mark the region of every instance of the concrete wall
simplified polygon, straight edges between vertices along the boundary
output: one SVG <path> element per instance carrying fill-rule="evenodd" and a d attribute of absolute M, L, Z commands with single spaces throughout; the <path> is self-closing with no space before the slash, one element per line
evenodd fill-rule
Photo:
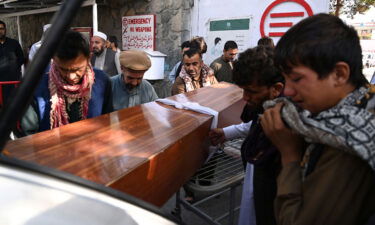
<path fill-rule="evenodd" d="M 29 15 L 25 16 L 21 16 L 19 20 L 20 22 L 22 45 L 23 49 L 25 50 L 31 45 L 36 42 L 40 40 L 43 32 L 43 25 L 50 23 L 54 13 L 42 13 L 44 14 Z M 80 10 L 79 15 L 74 19 L 72 25 L 73 27 L 84 26 L 92 26 L 92 13 L 91 7 L 85 7 Z M 7 36 L 15 39 L 19 40 L 17 30 L 16 17 L 12 17 L 10 18 L 6 18 L 2 19 L 7 25 Z"/>
<path fill-rule="evenodd" d="M 184 41 L 190 39 L 190 16 L 191 8 L 193 4 L 193 0 L 132 0 L 128 1 L 110 0 L 107 5 L 101 6 L 98 7 L 99 23 L 99 29 L 109 35 L 115 35 L 121 41 L 121 22 L 123 16 L 127 16 L 149 14 L 156 14 L 156 50 L 168 55 L 166 59 L 166 70 L 170 70 L 180 58 L 180 44 Z M 118 46 L 122 46 L 120 42 Z"/>
<path fill-rule="evenodd" d="M 121 42 L 121 22 L 123 16 L 150 14 L 155 14 L 157 23 L 156 32 L 156 50 L 160 51 L 168 55 L 165 68 L 168 72 L 180 58 L 180 44 L 184 41 L 190 39 L 190 16 L 191 8 L 194 0 L 107 0 L 105 5 L 98 5 L 98 30 L 110 35 L 115 35 Z M 49 23 L 54 13 L 45 13 L 28 16 L 21 16 L 20 21 L 22 45 L 25 50 L 32 44 L 41 39 L 43 25 Z M 74 27 L 92 27 L 92 7 L 82 7 L 72 25 Z M 14 38 L 18 40 L 16 17 L 2 19 L 7 23 L 8 28 L 7 32 L 9 37 Z M 120 41 L 119 46 L 122 46 Z"/>

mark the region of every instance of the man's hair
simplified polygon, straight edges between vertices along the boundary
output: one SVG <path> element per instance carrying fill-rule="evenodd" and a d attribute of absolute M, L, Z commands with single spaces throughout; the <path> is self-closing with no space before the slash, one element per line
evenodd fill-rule
<path fill-rule="evenodd" d="M 227 41 L 224 46 L 224 50 L 227 51 L 230 49 L 238 49 L 238 46 L 235 41 L 230 41 L 232 40 L 228 41 Z"/>
<path fill-rule="evenodd" d="M 198 54 L 201 59 L 202 57 L 202 55 L 199 49 L 195 48 L 190 48 L 190 49 L 184 52 L 183 57 L 186 55 L 186 57 L 187 55 L 189 59 L 190 58 L 197 54 Z"/>
<path fill-rule="evenodd" d="M 278 82 L 285 82 L 281 74 L 277 69 L 274 64 L 274 51 L 272 48 L 264 46 L 258 46 L 256 47 L 247 49 L 246 51 L 240 54 L 238 60 L 234 61 L 233 76 L 233 80 L 236 85 L 243 86 L 250 85 L 271 86 Z"/>
<path fill-rule="evenodd" d="M 259 39 L 257 44 L 258 46 L 260 45 L 267 46 L 273 48 L 274 48 L 274 44 L 273 39 L 272 39 L 267 36 L 265 36 Z"/>
<path fill-rule="evenodd" d="M 117 49 L 118 45 L 118 41 L 116 36 L 109 36 L 108 41 L 112 43 L 114 43 L 114 44 Z"/>
<path fill-rule="evenodd" d="M 195 48 L 199 50 L 200 50 L 201 54 L 203 54 L 207 52 L 207 45 L 203 37 L 194 37 L 190 42 L 190 46 L 191 48 Z"/>
<path fill-rule="evenodd" d="M 4 22 L 0 20 L 0 25 L 1 23 L 4 27 L 5 29 L 6 27 L 6 26 L 5 22 Z"/>
<path fill-rule="evenodd" d="M 90 53 L 89 46 L 87 42 L 79 32 L 69 30 L 63 37 L 55 56 L 63 60 L 70 60 L 76 58 L 81 52 L 85 57 L 89 58 L 90 57 Z"/>
<path fill-rule="evenodd" d="M 190 42 L 188 41 L 184 41 L 181 45 L 181 50 L 183 50 L 185 48 L 189 48 L 190 46 Z"/>
<path fill-rule="evenodd" d="M 303 65 L 308 67 L 318 74 L 319 79 L 327 77 L 333 70 L 336 64 L 341 61 L 347 63 L 350 68 L 350 73 L 349 82 L 356 87 L 358 87 L 368 83 L 362 72 L 362 53 L 359 38 L 355 29 L 347 25 L 336 16 L 325 14 L 317 14 L 301 21 L 287 31 L 277 44 L 275 51 L 275 63 L 284 73 L 290 73 L 293 66 Z"/>
<path fill-rule="evenodd" d="M 214 44 L 216 44 L 214 45 L 219 44 L 217 43 L 221 41 L 221 38 L 220 37 L 216 37 L 214 40 Z"/>

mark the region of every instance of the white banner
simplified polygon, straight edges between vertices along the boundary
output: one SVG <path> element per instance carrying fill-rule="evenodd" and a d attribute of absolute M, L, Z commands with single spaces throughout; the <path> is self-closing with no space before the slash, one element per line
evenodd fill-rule
<path fill-rule="evenodd" d="M 144 50 L 155 50 L 155 15 L 138 15 L 136 16 L 126 16 L 122 18 L 122 36 L 123 50 L 135 49 Z"/>

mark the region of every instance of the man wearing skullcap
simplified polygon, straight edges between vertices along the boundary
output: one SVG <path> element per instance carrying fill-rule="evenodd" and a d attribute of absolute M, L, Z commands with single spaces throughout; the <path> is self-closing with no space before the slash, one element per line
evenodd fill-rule
<path fill-rule="evenodd" d="M 42 39 L 32 45 L 30 49 L 29 56 L 28 56 L 30 61 L 31 61 L 38 50 L 41 46 L 44 38 L 48 29 L 50 28 L 51 24 L 47 24 L 43 26 L 43 33 L 41 38 Z"/>
<path fill-rule="evenodd" d="M 148 81 L 143 79 L 144 74 L 151 66 L 151 62 L 149 58 L 145 52 L 137 50 L 128 50 L 120 53 L 120 61 L 122 73 L 115 76 L 111 78 L 112 87 L 113 103 L 114 110 L 119 110 L 125 108 L 131 107 L 156 100 L 158 97 L 152 85 Z"/>
<path fill-rule="evenodd" d="M 106 73 L 110 76 L 113 76 L 117 74 L 121 73 L 121 71 L 119 59 L 119 54 L 115 54 L 117 53 L 111 49 L 107 49 L 106 47 L 107 35 L 103 33 L 98 31 L 99 32 L 94 32 L 92 39 L 92 52 L 91 63 L 94 67 L 104 71 Z"/>

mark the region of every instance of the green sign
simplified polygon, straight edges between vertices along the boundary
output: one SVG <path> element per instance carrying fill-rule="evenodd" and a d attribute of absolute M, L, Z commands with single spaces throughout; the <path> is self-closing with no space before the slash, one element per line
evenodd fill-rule
<path fill-rule="evenodd" d="M 249 30 L 250 23 L 250 19 L 234 19 L 230 20 L 223 20 L 211 21 L 210 24 L 210 31 L 216 31 L 235 30 Z"/>

